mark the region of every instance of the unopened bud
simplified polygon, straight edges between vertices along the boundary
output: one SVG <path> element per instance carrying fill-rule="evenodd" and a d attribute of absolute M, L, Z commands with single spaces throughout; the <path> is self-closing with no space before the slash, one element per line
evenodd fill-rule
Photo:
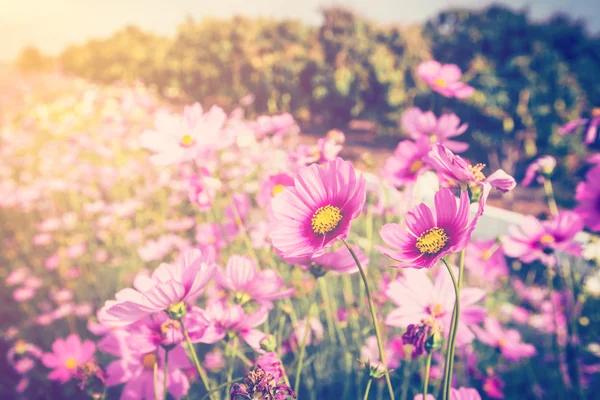
<path fill-rule="evenodd" d="M 277 342 L 275 336 L 271 335 L 266 335 L 260 342 L 260 347 L 267 352 L 274 352 L 277 346 Z"/>

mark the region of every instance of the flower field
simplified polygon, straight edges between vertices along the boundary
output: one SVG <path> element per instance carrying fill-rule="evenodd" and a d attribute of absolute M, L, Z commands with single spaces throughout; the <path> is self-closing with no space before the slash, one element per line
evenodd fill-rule
<path fill-rule="evenodd" d="M 390 157 L 375 164 L 345 156 L 346 135 L 336 128 L 314 141 L 304 140 L 291 113 L 247 117 L 247 103 L 227 111 L 213 104 L 170 105 L 141 84 L 99 85 L 73 78 L 48 74 L 7 78 L 0 99 L 0 250 L 2 363 L 1 398 L 14 399 L 416 399 L 595 399 L 600 369 L 600 241 L 600 155 L 588 149 L 581 157 L 586 173 L 576 177 L 571 210 L 557 206 L 552 181 L 557 159 L 543 153 L 528 167 L 523 181 L 460 156 L 470 145 L 461 139 L 469 124 L 449 111 L 437 115 L 430 110 L 413 107 L 404 112 L 400 123 L 405 134 Z M 498 237 L 485 226 L 489 197 L 509 194 L 517 185 L 545 190 L 544 216 L 525 215 Z M 419 64 L 416 74 L 431 96 L 462 101 L 475 93 L 456 65 L 429 60 Z M 574 120 L 560 128 L 560 135 L 581 136 L 582 145 L 594 143 L 600 118 L 592 112 L 590 118 Z"/>

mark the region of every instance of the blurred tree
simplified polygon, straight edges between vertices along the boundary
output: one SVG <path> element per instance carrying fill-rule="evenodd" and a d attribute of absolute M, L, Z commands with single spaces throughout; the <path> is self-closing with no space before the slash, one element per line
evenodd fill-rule
<path fill-rule="evenodd" d="M 17 58 L 15 63 L 19 71 L 27 73 L 35 72 L 39 72 L 47 70 L 51 67 L 52 61 L 49 57 L 42 54 L 37 47 L 33 46 L 29 46 L 22 50 Z"/>

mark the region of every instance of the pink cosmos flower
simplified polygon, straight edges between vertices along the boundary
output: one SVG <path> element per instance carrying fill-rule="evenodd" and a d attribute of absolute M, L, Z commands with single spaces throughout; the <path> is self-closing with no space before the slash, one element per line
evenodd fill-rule
<path fill-rule="evenodd" d="M 194 249 L 184 252 L 176 263 L 172 265 L 163 263 L 154 271 L 151 277 L 138 275 L 134 283 L 135 289 L 129 288 L 119 291 L 116 295 L 116 300 L 110 300 L 106 302 L 99 315 L 100 322 L 114 326 L 124 326 L 139 320 L 152 313 L 168 310 L 172 307 L 181 307 L 181 303 L 187 304 L 199 296 L 206 285 L 216 272 L 216 266 L 213 261 L 203 256 L 199 250 Z"/>
<path fill-rule="evenodd" d="M 416 142 L 424 138 L 427 143 L 438 143 L 443 144 L 449 149 L 454 152 L 460 153 L 468 149 L 469 145 L 467 143 L 450 140 L 450 138 L 458 136 L 462 134 L 466 131 L 468 124 L 460 124 L 460 119 L 454 114 L 443 114 L 438 120 L 432 111 L 424 112 L 420 108 L 412 107 L 403 114 L 401 121 L 402 127 Z"/>
<path fill-rule="evenodd" d="M 220 286 L 230 291 L 235 301 L 242 305 L 250 301 L 255 301 L 259 304 L 268 308 L 273 307 L 273 300 L 281 299 L 293 295 L 294 289 L 285 289 L 285 282 L 274 269 L 270 269 L 259 271 L 255 260 L 249 257 L 236 255 L 230 256 L 225 269 L 219 272 L 217 276 L 217 280 Z"/>
<path fill-rule="evenodd" d="M 456 198 L 451 190 L 443 188 L 436 193 L 434 199 L 435 206 L 433 209 L 422 203 L 406 214 L 405 228 L 397 224 L 387 224 L 383 226 L 380 233 L 383 240 L 387 245 L 399 250 L 391 250 L 381 246 L 377 246 L 378 250 L 399 263 L 394 267 L 430 268 L 436 264 L 443 256 L 460 251 L 466 247 L 479 218 L 483 213 L 485 205 L 490 188 L 489 184 L 485 184 L 483 190 L 478 209 L 473 219 L 469 223 L 469 196 L 466 191 L 462 191 L 458 206 Z"/>
<path fill-rule="evenodd" d="M 5 282 L 7 286 L 13 286 L 17 285 L 21 283 L 30 276 L 30 270 L 26 267 L 19 267 L 12 270 L 6 278 Z"/>
<path fill-rule="evenodd" d="M 518 258 L 523 262 L 528 263 L 538 260 L 552 268 L 556 263 L 555 252 L 565 252 L 579 257 L 582 252 L 582 246 L 574 241 L 574 236 L 583 229 L 584 223 L 579 215 L 570 211 L 562 211 L 550 221 L 540 221 L 532 216 L 525 216 L 519 226 L 509 226 L 509 235 L 501 237 L 503 248 L 506 255 L 513 258 Z"/>
<path fill-rule="evenodd" d="M 257 202 L 259 206 L 264 207 L 270 204 L 272 198 L 273 198 L 282 192 L 286 187 L 294 186 L 294 180 L 292 176 L 286 173 L 280 173 L 278 174 L 270 175 L 262 184 L 259 192 L 256 197 Z"/>
<path fill-rule="evenodd" d="M 214 105 L 208 112 L 204 113 L 200 104 L 196 103 L 185 108 L 183 117 L 162 113 L 158 114 L 155 121 L 155 130 L 150 130 L 143 132 L 140 138 L 140 142 L 143 147 L 155 153 L 150 159 L 155 165 L 167 165 L 191 160 L 197 157 L 200 152 L 208 149 L 218 141 L 219 132 L 225 123 L 226 113 L 220 108 Z"/>
<path fill-rule="evenodd" d="M 458 184 L 464 186 L 480 185 L 484 183 L 488 183 L 493 187 L 504 192 L 508 192 L 516 187 L 516 182 L 513 177 L 507 174 L 502 170 L 498 170 L 487 178 L 484 175 L 481 171 L 485 166 L 484 164 L 479 164 L 472 166 L 459 156 L 455 155 L 446 147 L 440 144 L 435 144 L 432 148 L 428 155 L 424 157 L 424 161 L 430 165 L 441 177 L 453 184 Z"/>
<path fill-rule="evenodd" d="M 387 296 L 397 307 L 388 314 L 385 323 L 390 326 L 405 328 L 412 324 L 419 323 L 423 321 L 430 324 L 437 324 L 441 327 L 444 334 L 448 337 L 455 299 L 454 289 L 449 273 L 445 269 L 439 271 L 433 283 L 429 278 L 426 271 L 412 270 L 403 270 L 403 276 L 390 283 L 386 292 Z M 478 288 L 462 287 L 460 293 L 461 307 L 456 346 L 460 347 L 472 342 L 475 337 L 472 331 L 474 325 L 483 321 L 486 314 L 486 308 L 474 305 L 485 297 L 485 291 Z"/>
<path fill-rule="evenodd" d="M 214 349 L 206 354 L 204 359 L 203 366 L 208 370 L 212 372 L 217 372 L 222 370 L 226 365 L 225 359 L 221 350 L 217 348 Z"/>
<path fill-rule="evenodd" d="M 429 166 L 422 161 L 422 158 L 427 155 L 430 149 L 430 142 L 422 138 L 415 142 L 408 140 L 403 141 L 399 143 L 392 156 L 388 158 L 381 172 L 384 179 L 393 187 L 400 188 L 410 183 L 414 183 L 421 173 L 429 169 Z"/>
<path fill-rule="evenodd" d="M 324 338 L 324 328 L 320 320 L 316 318 L 311 318 L 309 322 L 308 327 L 309 331 L 307 335 L 306 344 L 308 346 L 312 345 L 316 345 L 321 342 Z M 297 323 L 294 327 L 294 329 L 291 334 L 288 341 L 288 346 L 291 347 L 298 348 L 299 344 L 304 338 L 306 330 L 307 324 L 307 320 L 305 317 L 304 319 L 297 321 Z"/>
<path fill-rule="evenodd" d="M 53 270 L 57 269 L 60 264 L 60 258 L 57 254 L 53 254 L 45 260 L 44 265 L 47 270 Z"/>
<path fill-rule="evenodd" d="M 329 271 L 344 274 L 351 274 L 359 271 L 357 266 L 350 252 L 345 247 L 341 247 L 336 250 L 324 253 L 323 254 L 312 258 L 312 263 L 317 267 L 322 267 L 326 272 Z M 368 270 L 369 258 L 358 246 L 352 245 L 351 246 L 365 271 Z"/>
<path fill-rule="evenodd" d="M 585 221 L 585 225 L 592 231 L 600 231 L 600 181 L 597 176 L 600 176 L 600 165 L 597 165 L 590 170 L 586 175 L 586 180 L 577 185 L 575 198 L 578 202 L 578 204 L 574 210 Z"/>
<path fill-rule="evenodd" d="M 504 399 L 504 394 L 503 390 L 505 385 L 503 381 L 496 375 L 492 371 L 488 371 L 488 375 L 485 379 L 483 385 L 483 390 L 489 398 L 496 399 Z"/>
<path fill-rule="evenodd" d="M 460 81 L 462 73 L 458 66 L 454 64 L 441 64 L 434 60 L 422 62 L 417 68 L 417 74 L 436 92 L 446 97 L 455 97 L 459 99 L 464 99 L 470 97 L 474 92 L 474 88 Z"/>
<path fill-rule="evenodd" d="M 389 369 L 395 369 L 399 368 L 401 360 L 405 358 L 404 345 L 401 336 L 395 336 L 385 343 L 384 349 L 387 367 Z M 370 336 L 365 341 L 365 345 L 361 349 L 361 361 L 367 362 L 373 367 L 382 365 L 380 358 L 376 336 Z"/>
<path fill-rule="evenodd" d="M 548 176 L 551 174 L 556 166 L 556 160 L 554 157 L 546 155 L 547 156 L 542 156 L 537 159 L 529 165 L 526 171 L 525 176 L 521 184 L 524 188 L 530 185 L 537 176 L 537 181 L 541 183 L 544 175 Z"/>
<path fill-rule="evenodd" d="M 224 338 L 228 334 L 241 336 L 244 341 L 257 352 L 264 353 L 260 345 L 260 341 L 265 338 L 265 334 L 255 328 L 264 323 L 268 316 L 268 309 L 264 307 L 260 308 L 252 314 L 247 314 L 241 305 L 237 304 L 231 305 L 227 305 L 222 301 L 213 301 L 204 309 L 203 316 L 209 323 L 208 328 L 202 337 L 195 342 L 214 343 Z"/>
<path fill-rule="evenodd" d="M 270 374 L 274 377 L 276 382 L 283 376 L 282 365 L 283 365 L 276 352 L 270 352 L 262 355 L 256 360 L 255 364 L 259 366 L 266 372 Z"/>
<path fill-rule="evenodd" d="M 481 397 L 479 393 L 476 389 L 462 387 L 458 389 L 451 388 L 450 396 L 450 400 L 481 400 Z M 419 394 L 414 397 L 414 400 L 423 400 L 423 394 Z M 435 400 L 434 396 L 430 394 L 427 395 L 427 400 Z"/>
<path fill-rule="evenodd" d="M 220 180 L 211 177 L 209 171 L 205 168 L 200 168 L 198 174 L 190 176 L 188 179 L 189 186 L 188 191 L 188 195 L 190 202 L 198 206 L 200 211 L 209 211 L 216 196 L 218 191 L 222 185 Z"/>
<path fill-rule="evenodd" d="M 87 249 L 87 245 L 84 243 L 79 243 L 68 247 L 66 250 L 67 257 L 70 259 L 74 259 L 79 257 L 83 255 Z"/>
<path fill-rule="evenodd" d="M 504 330 L 498 320 L 492 317 L 486 317 L 483 329 L 478 326 L 472 326 L 473 330 L 480 341 L 492 347 L 498 348 L 507 360 L 514 361 L 518 361 L 524 357 L 531 357 L 537 352 L 533 345 L 522 342 L 520 333 L 514 329 Z"/>
<path fill-rule="evenodd" d="M 152 352 L 145 353 L 136 348 L 133 340 L 129 349 L 120 359 L 112 362 L 106 368 L 106 385 L 110 387 L 125 383 L 120 400 L 155 400 L 155 389 L 157 398 L 164 398 L 164 370 L 163 365 L 165 352 L 162 347 Z M 167 366 L 167 392 L 176 399 L 181 398 L 186 395 L 190 387 L 190 381 L 182 369 L 189 368 L 190 364 L 186 352 L 182 347 L 178 346 L 170 351 Z M 156 385 L 154 385 L 154 363 L 158 363 Z"/>
<path fill-rule="evenodd" d="M 471 241 L 467 247 L 465 265 L 469 272 L 470 276 L 474 276 L 493 284 L 497 283 L 500 278 L 508 275 L 509 271 L 505 256 L 501 245 L 494 239 L 489 240 L 477 241 Z"/>
<path fill-rule="evenodd" d="M 351 221 L 360 215 L 365 199 L 365 178 L 357 175 L 351 163 L 338 158 L 323 165 L 314 164 L 300 170 L 294 181 L 294 186 L 286 188 L 282 193 L 272 200 L 271 205 L 274 217 L 270 235 L 274 247 L 283 258 L 310 257 L 321 254 L 338 239 L 345 239 L 349 233 Z"/>
<path fill-rule="evenodd" d="M 53 353 L 45 353 L 42 357 L 42 363 L 52 370 L 48 376 L 49 380 L 57 380 L 63 384 L 73 377 L 77 371 L 77 367 L 84 364 L 89 361 L 93 360 L 93 356 L 95 351 L 95 347 L 94 343 L 88 340 L 82 342 L 77 335 L 73 334 L 64 339 L 56 339 L 52 346 Z"/>
<path fill-rule="evenodd" d="M 600 117 L 599 113 L 596 109 L 592 111 L 592 117 L 590 120 L 583 118 L 571 121 L 564 125 L 559 128 L 559 134 L 563 136 L 573 133 L 581 126 L 586 125 L 589 120 L 589 125 L 585 136 L 584 143 L 589 144 L 593 143 L 596 140 L 598 127 L 600 124 Z"/>

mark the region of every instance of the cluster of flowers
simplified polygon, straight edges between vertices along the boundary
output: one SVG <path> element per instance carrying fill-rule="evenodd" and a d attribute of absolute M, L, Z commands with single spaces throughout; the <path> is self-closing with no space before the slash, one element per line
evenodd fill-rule
<path fill-rule="evenodd" d="M 105 398 L 107 391 L 120 390 L 120 399 L 184 398 L 198 392 L 216 400 L 224 392 L 229 399 L 288 399 L 315 387 L 306 376 L 307 353 L 331 352 L 338 342 L 344 354 L 360 358 L 367 378 L 365 399 L 373 381 L 386 386 L 392 400 L 397 387 L 410 385 L 410 369 L 421 356 L 427 360 L 414 399 L 432 399 L 428 381 L 441 383 L 443 399 L 504 398 L 503 372 L 546 349 L 523 341 L 521 330 L 554 338 L 555 357 L 543 354 L 557 365 L 562 385 L 584 392 L 587 379 L 599 369 L 574 355 L 583 348 L 576 329 L 586 296 L 576 296 L 590 274 L 576 278 L 565 257 L 582 257 L 585 247 L 575 238 L 585 230 L 600 232 L 600 193 L 598 156 L 589 157 L 593 166 L 576 190 L 577 207 L 571 211 L 557 210 L 550 180 L 556 161 L 544 155 L 529 166 L 523 185 L 544 184 L 552 217 L 543 221 L 529 215 L 497 240 L 473 240 L 473 232 L 481 223 L 492 188 L 504 193 L 514 190 L 517 181 L 501 169 L 485 177 L 483 164 L 473 164 L 455 153 L 467 151 L 467 144 L 453 140 L 468 129 L 455 114 L 426 112 L 413 107 L 404 114 L 401 125 L 411 139 L 402 141 L 377 175 L 361 172 L 340 157 L 346 137 L 336 129 L 313 145 L 298 144 L 298 130 L 290 114 L 246 119 L 242 108 L 227 113 L 216 105 L 206 110 L 198 103 L 185 107 L 181 115 L 164 108 L 142 87 L 102 89 L 78 82 L 81 96 L 69 95 L 48 106 L 38 106 L 4 130 L 2 153 L 10 163 L 1 169 L 0 206 L 25 216 L 45 215 L 44 221 L 35 220 L 29 240 L 21 239 L 20 218 L 5 227 L 10 242 L 6 258 L 15 264 L 5 281 L 29 318 L 2 332 L 11 345 L 7 359 L 19 376 L 15 391 L 25 393 L 36 369 L 46 368 L 47 378 L 67 385 L 73 380 L 93 398 Z M 459 68 L 432 61 L 419 65 L 418 74 L 432 90 L 443 96 L 467 100 L 475 90 L 462 82 Z M 506 256 L 529 266 L 543 265 L 549 278 L 546 288 L 533 277 L 525 282 L 514 276 L 506 296 L 495 295 L 511 274 Z M 51 332 L 66 327 L 72 332 L 67 337 L 34 344 L 27 340 L 36 324 Z M 431 175 L 438 177 L 432 204 L 413 204 L 421 181 Z M 23 131 L 50 136 L 46 143 L 33 143 Z M 546 388 L 532 380 L 533 392 L 542 397 Z M 79 319 L 87 319 L 87 332 L 81 336 Z M 452 380 L 455 358 L 463 367 Z M 156 121 L 153 129 L 142 129 L 148 118 Z M 233 374 L 243 370 L 243 384 Z M 481 348 L 496 349 L 492 358 Z M 363 326 L 369 310 L 371 327 Z M 393 371 L 403 368 L 405 380 Z M 295 379 L 288 378 L 288 370 L 295 369 Z M 64 201 L 67 209 L 52 209 Z M 383 271 L 388 259 L 394 267 Z M 24 149 L 36 150 L 21 158 Z M 94 313 L 99 300 L 107 301 Z M 385 320 L 383 335 L 378 319 Z M 518 303 L 507 300 L 511 292 Z M 143 263 L 157 268 L 138 268 Z"/>

